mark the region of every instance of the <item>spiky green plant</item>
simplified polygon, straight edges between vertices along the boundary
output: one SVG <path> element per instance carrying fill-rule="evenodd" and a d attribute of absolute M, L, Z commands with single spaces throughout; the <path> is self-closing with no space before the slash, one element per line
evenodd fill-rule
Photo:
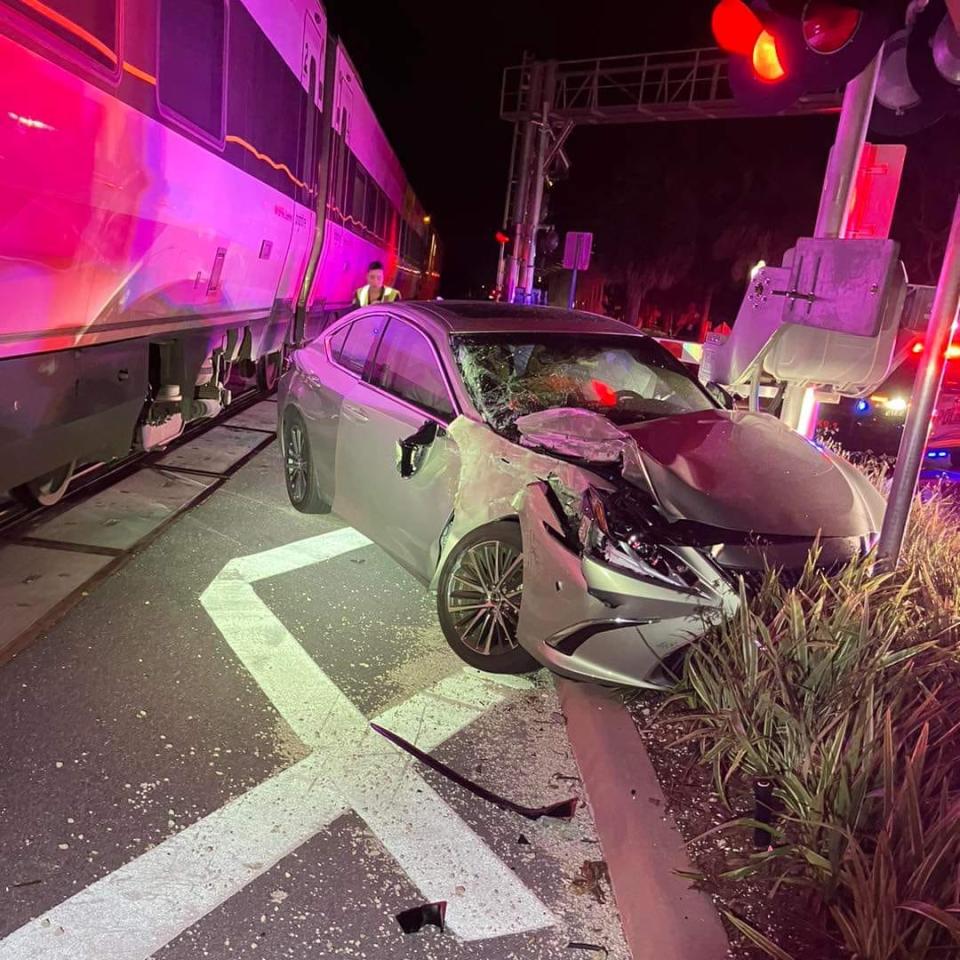
<path fill-rule="evenodd" d="M 902 562 L 894 573 L 874 574 L 869 558 L 851 563 L 840 575 L 828 578 L 818 571 L 812 555 L 798 584 L 788 589 L 772 571 L 751 603 L 744 593 L 738 613 L 695 646 L 687 661 L 677 698 L 685 705 L 686 739 L 696 740 L 723 796 L 734 772 L 773 778 L 783 813 L 784 844 L 727 875 L 733 877 L 775 868 L 780 877 L 815 889 L 849 954 L 862 960 L 929 960 L 945 956 L 960 933 L 960 612 L 960 526 L 952 502 L 940 491 L 916 504 Z"/>

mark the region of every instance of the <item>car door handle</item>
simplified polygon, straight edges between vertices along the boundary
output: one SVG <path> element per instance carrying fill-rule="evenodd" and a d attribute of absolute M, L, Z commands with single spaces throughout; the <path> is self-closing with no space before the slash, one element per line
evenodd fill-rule
<path fill-rule="evenodd" d="M 369 418 L 362 409 L 352 404 L 344 402 L 342 405 L 342 412 L 345 417 L 356 422 L 367 422 Z"/>

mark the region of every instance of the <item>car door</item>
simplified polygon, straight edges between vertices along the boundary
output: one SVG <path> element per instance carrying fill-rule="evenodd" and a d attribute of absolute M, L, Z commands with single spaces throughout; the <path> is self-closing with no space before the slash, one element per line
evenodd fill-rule
<path fill-rule="evenodd" d="M 297 407 L 306 424 L 314 473 L 322 496 L 329 501 L 335 494 L 335 466 L 338 433 L 342 425 L 342 405 L 362 375 L 372 357 L 374 349 L 386 325 L 386 317 L 368 315 L 336 326 L 296 354 L 295 365 L 299 374 L 287 402 Z"/>
<path fill-rule="evenodd" d="M 391 317 L 363 380 L 355 385 L 343 403 L 337 447 L 334 511 L 386 550 L 406 568 L 425 581 L 432 577 L 438 557 L 441 534 L 453 512 L 453 502 L 459 479 L 459 451 L 445 428 L 456 415 L 456 407 L 439 356 L 430 339 L 420 330 L 406 321 Z"/>

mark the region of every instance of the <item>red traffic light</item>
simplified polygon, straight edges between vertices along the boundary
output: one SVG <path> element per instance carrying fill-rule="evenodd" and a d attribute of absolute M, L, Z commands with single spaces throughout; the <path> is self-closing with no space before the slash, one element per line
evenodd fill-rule
<path fill-rule="evenodd" d="M 501 245 L 505 245 L 510 242 L 510 237 L 505 233 L 501 231 L 497 231 L 495 235 L 496 242 Z"/>
<path fill-rule="evenodd" d="M 756 39 L 752 52 L 751 60 L 754 72 L 759 80 L 768 83 L 774 83 L 786 77 L 786 72 L 781 61 L 776 36 L 763 29 Z"/>
<path fill-rule="evenodd" d="M 729 66 L 730 87 L 737 101 L 750 112 L 773 114 L 789 109 L 801 96 L 834 92 L 862 72 L 903 21 L 904 0 L 722 0 L 713 7 L 712 27 L 719 46 L 732 54 Z M 929 0 L 942 5 L 945 0 Z"/>
<path fill-rule="evenodd" d="M 752 55 L 763 26 L 755 12 L 742 0 L 723 0 L 714 8 L 711 24 L 713 34 L 719 47 L 728 52 L 745 56 Z"/>

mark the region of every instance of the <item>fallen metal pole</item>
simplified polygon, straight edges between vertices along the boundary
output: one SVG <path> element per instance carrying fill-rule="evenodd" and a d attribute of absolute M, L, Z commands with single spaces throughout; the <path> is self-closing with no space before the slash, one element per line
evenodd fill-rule
<path fill-rule="evenodd" d="M 946 356 L 960 304 L 960 196 L 958 198 L 924 344 L 923 363 L 914 387 L 909 410 L 900 446 L 877 550 L 878 558 L 882 566 L 891 569 L 895 567 L 899 557 L 913 499 L 916 490 L 932 418 L 944 375 Z"/>

